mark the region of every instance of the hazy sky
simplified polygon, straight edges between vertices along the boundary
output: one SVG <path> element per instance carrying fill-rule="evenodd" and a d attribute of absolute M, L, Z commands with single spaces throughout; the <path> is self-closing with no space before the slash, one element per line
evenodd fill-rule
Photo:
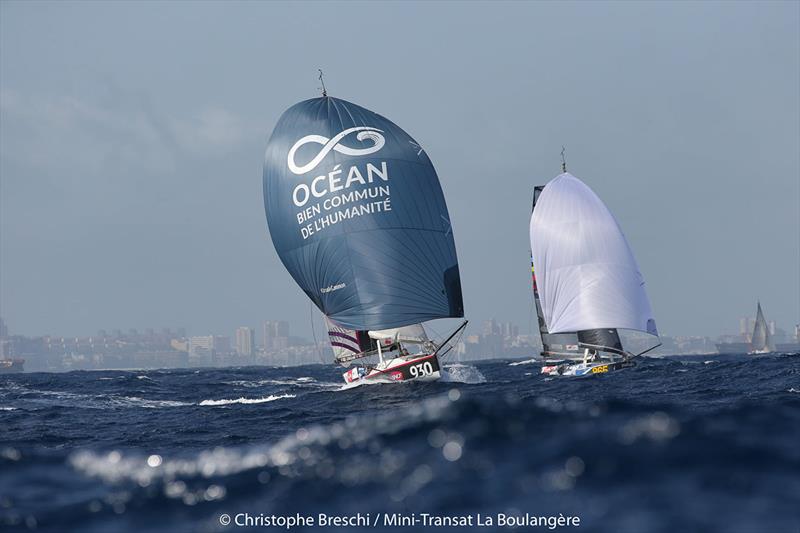
<path fill-rule="evenodd" d="M 455 3 L 230 3 L 2 2 L 0 12 L 0 311 L 13 333 L 91 335 L 98 329 L 186 326 L 191 333 L 231 334 L 236 326 L 287 318 L 302 335 L 308 331 L 309 303 L 280 263 L 268 236 L 262 202 L 261 175 L 265 143 L 279 115 L 293 103 L 318 95 L 317 67 L 324 68 L 329 93 L 386 115 L 420 141 L 436 166 L 448 201 L 460 261 L 467 316 L 478 323 L 491 317 L 528 326 L 531 310 L 528 231 L 531 191 L 559 173 L 561 145 L 566 145 L 569 170 L 592 187 L 616 215 L 638 257 L 661 332 L 671 335 L 735 333 L 740 315 L 753 314 L 759 297 L 768 319 L 787 329 L 800 320 L 800 2 Z"/>

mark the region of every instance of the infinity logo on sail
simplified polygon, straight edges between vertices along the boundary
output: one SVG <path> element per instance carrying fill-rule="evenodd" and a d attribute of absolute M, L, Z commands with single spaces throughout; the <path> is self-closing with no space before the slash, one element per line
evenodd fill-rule
<path fill-rule="evenodd" d="M 320 135 L 308 135 L 300 139 L 293 145 L 288 154 L 287 159 L 288 168 L 296 175 L 304 174 L 316 168 L 323 159 L 333 150 L 345 155 L 356 156 L 368 155 L 379 151 L 385 144 L 385 138 L 381 135 L 382 131 L 376 128 L 363 126 L 348 128 L 330 139 Z M 307 164 L 298 166 L 295 161 L 295 155 L 298 149 L 308 143 L 316 143 L 323 146 L 319 153 Z M 370 140 L 374 142 L 373 146 L 365 148 L 351 148 L 340 144 L 345 137 L 354 132 L 359 132 L 355 138 L 360 141 Z"/>

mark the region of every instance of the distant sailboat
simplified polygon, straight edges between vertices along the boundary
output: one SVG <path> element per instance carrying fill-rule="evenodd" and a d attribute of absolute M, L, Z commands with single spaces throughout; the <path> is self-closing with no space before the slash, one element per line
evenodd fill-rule
<path fill-rule="evenodd" d="M 265 210 L 272 240 L 282 262 L 303 291 L 325 315 L 336 362 L 344 366 L 357 365 L 344 373 L 345 382 L 427 380 L 440 378 L 439 358 L 450 340 L 466 326 L 466 321 L 442 344 L 429 340 L 422 323 L 429 320 L 464 316 L 458 260 L 446 203 L 436 172 L 426 153 L 414 139 L 387 118 L 352 103 L 326 95 L 322 96 L 295 104 L 281 116 L 267 144 L 263 176 Z"/>
<path fill-rule="evenodd" d="M 766 321 L 759 300 L 757 308 L 757 314 L 754 329 L 751 339 L 749 355 L 762 354 L 773 352 L 775 349 L 769 329 L 768 325 Z"/>
<path fill-rule="evenodd" d="M 631 359 L 660 345 L 657 329 L 642 277 L 632 252 L 615 218 L 593 191 L 580 180 L 567 172 L 564 164 L 562 173 L 547 184 L 535 187 L 530 228 L 533 288 L 545 363 L 541 373 L 556 375 L 580 375 L 607 372 L 635 365 Z M 644 352 L 636 354 L 625 351 L 617 329 L 637 330 L 654 337 L 654 345 Z"/>

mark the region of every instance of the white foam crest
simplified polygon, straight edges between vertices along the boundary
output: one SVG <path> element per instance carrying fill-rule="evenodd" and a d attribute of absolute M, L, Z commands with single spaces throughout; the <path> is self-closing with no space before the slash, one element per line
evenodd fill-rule
<path fill-rule="evenodd" d="M 18 409 L 14 407 L 10 407 L 0 406 L 0 411 L 13 411 Z"/>
<path fill-rule="evenodd" d="M 515 366 L 532 364 L 536 364 L 538 361 L 535 359 L 527 359 L 529 360 L 518 361 L 510 363 L 509 364 L 508 366 Z"/>
<path fill-rule="evenodd" d="M 318 382 L 313 377 L 300 377 L 295 379 L 273 379 L 251 380 L 236 380 L 224 382 L 225 384 L 249 388 L 259 387 L 267 385 L 310 387 L 322 388 L 339 387 L 339 383 Z"/>
<path fill-rule="evenodd" d="M 234 404 L 256 404 L 270 402 L 287 398 L 294 398 L 296 395 L 288 394 L 283 394 L 281 395 L 270 395 L 266 397 L 258 398 L 247 398 L 241 397 L 237 399 L 204 400 L 197 405 L 206 406 L 218 406 Z"/>
<path fill-rule="evenodd" d="M 162 400 L 123 396 L 98 394 L 92 395 L 60 391 L 54 391 L 31 389 L 26 389 L 26 393 L 41 395 L 53 400 L 38 398 L 26 398 L 22 400 L 36 404 L 45 401 L 49 405 L 73 406 L 91 409 L 102 409 L 123 406 L 152 408 L 190 406 L 195 404 L 171 400 Z"/>
<path fill-rule="evenodd" d="M 471 384 L 486 383 L 486 378 L 475 366 L 456 363 L 443 367 L 441 375 L 442 373 L 441 381 L 445 382 Z"/>
<path fill-rule="evenodd" d="M 110 397 L 110 403 L 117 405 L 123 405 L 138 406 L 146 408 L 174 407 L 178 407 L 194 405 L 193 403 L 170 400 L 153 400 L 136 397 Z"/>

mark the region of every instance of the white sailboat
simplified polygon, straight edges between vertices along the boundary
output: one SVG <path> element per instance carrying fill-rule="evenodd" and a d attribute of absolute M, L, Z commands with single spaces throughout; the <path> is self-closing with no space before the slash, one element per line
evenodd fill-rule
<path fill-rule="evenodd" d="M 775 349 L 767 322 L 766 322 L 759 300 L 757 308 L 757 314 L 753 332 L 751 339 L 749 355 L 755 355 L 771 353 Z"/>
<path fill-rule="evenodd" d="M 580 375 L 604 373 L 634 366 L 632 359 L 660 345 L 655 321 L 644 286 L 644 281 L 630 247 L 613 215 L 594 192 L 579 179 L 567 172 L 563 164 L 562 173 L 545 185 L 535 188 L 530 228 L 533 288 L 543 348 L 542 355 L 544 362 L 541 373 L 552 375 Z M 624 348 L 618 333 L 620 329 L 635 330 L 651 336 L 655 342 L 647 350 L 634 354 Z"/>
<path fill-rule="evenodd" d="M 337 363 L 346 366 L 357 361 L 358 363 L 343 374 L 345 382 L 349 384 L 362 381 L 371 382 L 392 382 L 413 380 L 426 381 L 436 381 L 442 376 L 438 357 L 444 356 L 451 348 L 449 341 L 467 326 L 466 320 L 454 331 L 449 338 L 438 344 L 429 338 L 422 324 L 416 324 L 399 328 L 371 331 L 348 330 L 337 326 L 331 321 L 327 319 L 329 339 Z"/>

